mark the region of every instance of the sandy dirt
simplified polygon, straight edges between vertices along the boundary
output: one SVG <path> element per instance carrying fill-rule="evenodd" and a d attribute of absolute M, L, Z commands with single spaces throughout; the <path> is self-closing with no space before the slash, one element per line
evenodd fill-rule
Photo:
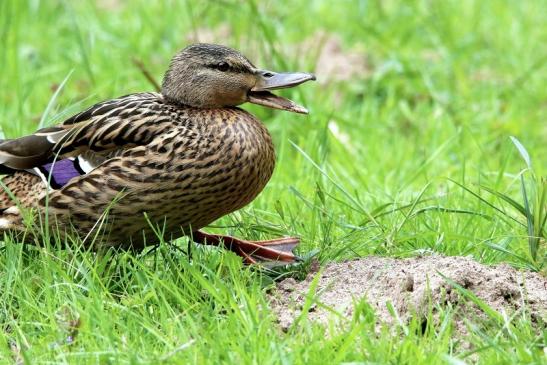
<path fill-rule="evenodd" d="M 369 257 L 347 262 L 329 264 L 317 273 L 311 273 L 302 283 L 290 278 L 280 281 L 275 289 L 270 294 L 271 306 L 283 329 L 287 329 L 300 314 L 306 299 L 310 292 L 310 286 L 315 276 L 321 275 L 315 293 L 315 301 L 308 313 L 308 319 L 325 324 L 330 322 L 341 323 L 340 317 L 323 307 L 327 306 L 340 314 L 342 319 L 352 317 L 354 304 L 363 298 L 374 308 L 378 319 L 378 324 L 395 322 L 388 309 L 387 302 L 391 302 L 402 321 L 408 321 L 413 314 L 424 318 L 432 306 L 434 314 L 441 307 L 448 305 L 458 308 L 456 319 L 456 331 L 466 333 L 465 319 L 486 318 L 485 314 L 475 305 L 463 299 L 461 295 L 441 274 L 473 293 L 492 308 L 501 313 L 511 314 L 522 309 L 528 311 L 534 324 L 542 326 L 547 322 L 547 280 L 541 274 L 517 270 L 505 264 L 493 266 L 486 266 L 466 257 L 425 256 L 406 259 L 398 259 L 379 257 Z"/>
<path fill-rule="evenodd" d="M 314 72 L 318 77 L 318 82 L 324 84 L 342 81 L 360 80 L 371 77 L 374 71 L 365 51 L 359 47 L 359 43 L 354 48 L 345 48 L 342 44 L 341 38 L 335 33 L 322 31 L 318 31 L 298 45 L 297 49 L 307 49 L 312 50 L 317 54 L 312 58 L 316 58 L 316 66 Z"/>

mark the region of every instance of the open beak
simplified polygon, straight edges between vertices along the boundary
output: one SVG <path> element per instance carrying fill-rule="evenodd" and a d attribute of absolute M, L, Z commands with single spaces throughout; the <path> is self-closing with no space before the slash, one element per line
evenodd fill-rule
<path fill-rule="evenodd" d="M 272 108 L 290 111 L 298 113 L 307 114 L 308 110 L 290 100 L 273 94 L 269 90 L 288 88 L 296 86 L 310 80 L 316 80 L 315 75 L 307 73 L 302 73 L 298 72 L 292 73 L 276 73 L 271 71 L 261 70 L 256 70 L 257 82 L 253 88 L 248 93 L 248 102 Z"/>

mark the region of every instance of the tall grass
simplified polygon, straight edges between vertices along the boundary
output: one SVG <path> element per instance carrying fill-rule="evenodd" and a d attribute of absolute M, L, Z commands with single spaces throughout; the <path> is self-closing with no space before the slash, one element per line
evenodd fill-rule
<path fill-rule="evenodd" d="M 542 1 L 354 1 L 334 5 L 326 1 L 292 2 L 222 1 L 151 2 L 147 1 L 0 1 L 0 124 L 5 138 L 13 138 L 57 122 L 93 103 L 124 94 L 154 89 L 132 60 L 141 61 L 157 82 L 173 53 L 193 39 L 216 41 L 240 49 L 258 66 L 274 70 L 318 71 L 318 82 L 282 93 L 311 109 L 308 117 L 244 105 L 266 123 L 277 147 L 277 167 L 271 182 L 251 206 L 217 221 L 207 230 L 254 239 L 286 235 L 302 236 L 300 254 L 326 262 L 376 254 L 402 257 L 422 254 L 469 255 L 486 264 L 508 262 L 516 266 L 545 272 L 546 171 L 547 141 L 545 70 L 547 59 L 547 9 Z M 542 363 L 547 339 L 529 317 L 469 319 L 471 349 L 463 349 L 453 330 L 453 308 L 439 308 L 441 323 L 429 323 L 424 333 L 418 321 L 375 332 L 375 314 L 363 302 L 347 328 L 333 331 L 303 319 L 286 333 L 281 332 L 268 308 L 264 293 L 272 282 L 266 273 L 244 267 L 230 252 L 194 246 L 189 258 L 186 239 L 163 244 L 143 256 L 109 249 L 98 254 L 89 251 L 79 239 L 72 239 L 64 250 L 51 243 L 41 247 L 21 245 L 21 238 L 5 236 L 0 249 L 0 363 L 298 363 L 386 362 L 407 363 Z M 329 60 L 342 68 L 329 75 Z M 321 56 L 323 43 L 332 53 Z M 296 272 L 305 275 L 306 264 Z"/>

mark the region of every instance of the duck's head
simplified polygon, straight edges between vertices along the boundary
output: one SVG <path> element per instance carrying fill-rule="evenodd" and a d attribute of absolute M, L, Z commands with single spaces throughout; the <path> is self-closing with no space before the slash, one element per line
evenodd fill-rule
<path fill-rule="evenodd" d="M 315 75 L 297 72 L 291 73 L 279 73 L 257 69 L 248 59 L 238 52 L 225 46 L 210 44 L 195 44 L 187 47 L 174 56 L 164 77 L 162 85 L 162 94 L 169 101 L 199 108 L 217 108 L 237 105 L 249 102 L 273 108 L 286 110 L 299 113 L 307 113 L 306 109 L 285 98 L 274 95 L 269 90 L 293 87 L 309 80 L 315 80 Z"/>

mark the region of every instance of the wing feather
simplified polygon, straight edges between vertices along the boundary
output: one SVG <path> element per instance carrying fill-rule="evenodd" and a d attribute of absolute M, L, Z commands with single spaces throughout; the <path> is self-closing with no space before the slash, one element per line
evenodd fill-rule
<path fill-rule="evenodd" d="M 149 143 L 154 136 L 164 130 L 165 124 L 170 122 L 170 115 L 165 112 L 162 94 L 152 93 L 138 93 L 99 103 L 68 119 L 60 125 L 41 129 L 31 135 L 9 140 L 0 141 L 0 173 L 9 173 L 15 170 L 26 170 L 43 165 L 55 158 L 75 157 L 87 151 L 108 154 L 117 149 L 121 149 Z"/>

